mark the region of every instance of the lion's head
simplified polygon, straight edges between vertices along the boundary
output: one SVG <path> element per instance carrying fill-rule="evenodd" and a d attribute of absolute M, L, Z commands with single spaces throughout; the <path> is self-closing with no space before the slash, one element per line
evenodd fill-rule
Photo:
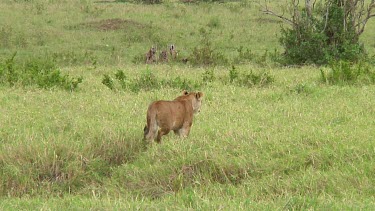
<path fill-rule="evenodd" d="M 192 103 L 193 111 L 195 114 L 200 112 L 201 107 L 202 103 L 202 101 L 204 94 L 201 92 L 190 92 L 190 93 L 185 90 L 182 92 L 182 96 L 178 97 L 180 98 L 180 97 L 184 98 L 188 98 Z"/>

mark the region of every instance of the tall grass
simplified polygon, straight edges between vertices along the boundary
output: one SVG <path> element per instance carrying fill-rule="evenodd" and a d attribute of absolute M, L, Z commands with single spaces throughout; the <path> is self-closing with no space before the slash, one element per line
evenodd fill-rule
<path fill-rule="evenodd" d="M 142 139 L 142 129 L 146 121 L 145 117 L 148 104 L 154 99 L 174 99 L 181 91 L 177 88 L 163 88 L 135 93 L 126 91 L 113 92 L 104 86 L 94 72 L 86 72 L 82 88 L 76 92 L 34 90 L 30 91 L 2 89 L 0 98 L 2 102 L 1 113 L 6 114 L 2 116 L 0 159 L 1 171 L 1 195 L 8 198 L 3 205 L 4 210 L 16 201 L 16 207 L 39 208 L 32 203 L 44 197 L 65 196 L 61 201 L 50 199 L 45 206 L 54 207 L 66 200 L 73 204 L 94 207 L 98 203 L 105 208 L 124 207 L 136 207 L 137 202 L 143 201 L 144 206 L 176 206 L 199 209 L 220 208 L 281 208 L 285 206 L 292 208 L 338 208 L 342 209 L 371 208 L 372 186 L 374 182 L 372 178 L 373 148 L 372 139 L 375 135 L 370 124 L 373 112 L 371 96 L 373 87 L 334 87 L 317 85 L 319 70 L 297 69 L 270 71 L 276 81 L 269 86 L 263 87 L 232 86 L 215 80 L 200 89 L 206 94 L 201 113 L 195 117 L 191 133 L 187 139 L 180 139 L 171 133 L 161 145 L 145 145 Z M 188 80 L 203 74 L 205 70 L 193 69 L 182 69 L 174 70 L 155 67 L 156 78 L 168 74 L 172 78 L 184 72 Z M 215 78 L 229 78 L 227 69 L 215 69 Z M 308 84 L 309 92 L 299 91 L 297 84 Z M 14 197 L 27 197 L 28 201 L 18 202 Z M 223 198 L 232 199 L 227 203 L 222 203 Z M 115 205 L 106 204 L 108 200 L 119 204 Z M 291 81 L 283 81 L 284 76 Z M 103 71 L 109 73 L 111 69 Z"/>
<path fill-rule="evenodd" d="M 374 210 L 374 136 L 373 124 L 374 108 L 374 84 L 361 82 L 361 86 L 338 86 L 321 83 L 320 68 L 308 66 L 302 67 L 278 67 L 272 64 L 274 50 L 280 50 L 277 44 L 278 21 L 259 14 L 256 5 L 250 2 L 230 2 L 219 4 L 187 4 L 172 2 L 150 6 L 127 3 L 96 3 L 89 1 L 1 1 L 0 6 L 0 57 L 3 64 L 17 50 L 16 64 L 23 64 L 33 58 L 46 58 L 54 63 L 62 75 L 85 78 L 74 93 L 59 89 L 41 89 L 36 86 L 0 86 L 0 210 L 77 209 L 163 209 L 230 210 L 253 209 L 261 210 L 290 209 Z M 201 112 L 195 118 L 189 138 L 181 139 L 173 134 L 167 135 L 163 144 L 147 144 L 142 141 L 148 105 L 155 100 L 171 100 L 180 94 L 185 82 L 196 82 L 199 86 L 186 87 L 205 94 Z M 227 59 L 225 64 L 205 66 L 191 63 L 133 64 L 134 58 L 140 58 L 152 45 L 163 46 L 174 42 L 180 58 L 194 58 L 194 49 L 202 53 L 202 28 L 210 31 L 208 52 L 215 52 Z M 363 39 L 368 46 L 375 44 L 370 35 L 364 35 Z M 374 25 L 369 22 L 367 30 L 373 33 Z"/>

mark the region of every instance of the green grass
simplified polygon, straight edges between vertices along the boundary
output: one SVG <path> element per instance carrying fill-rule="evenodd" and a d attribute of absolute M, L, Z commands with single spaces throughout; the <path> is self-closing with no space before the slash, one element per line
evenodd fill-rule
<path fill-rule="evenodd" d="M 309 66 L 297 68 L 277 67 L 269 56 L 260 62 L 264 51 L 281 50 L 277 40 L 279 22 L 260 14 L 255 4 L 236 2 L 220 4 L 182 4 L 174 2 L 158 5 L 136 5 L 128 3 L 94 3 L 87 1 L 38 1 L 17 3 L 10 1 L 0 3 L 0 33 L 11 33 L 8 38 L 1 37 L 0 58 L 7 59 L 17 50 L 16 61 L 20 63 L 36 56 L 53 57 L 63 73 L 75 77 L 83 76 L 83 81 L 74 92 L 57 89 L 40 89 L 36 87 L 0 87 L 0 210 L 27 210 L 126 209 L 229 210 L 253 209 L 260 210 L 290 209 L 347 210 L 371 210 L 375 209 L 374 128 L 374 85 L 328 85 L 320 81 L 320 68 Z M 161 145 L 145 145 L 142 140 L 147 108 L 150 102 L 160 99 L 173 99 L 181 93 L 180 89 L 166 86 L 156 89 L 134 91 L 119 89 L 112 91 L 102 83 L 103 74 L 112 75 L 121 69 L 131 80 L 139 77 L 148 69 L 159 79 L 171 80 L 177 77 L 200 82 L 201 91 L 205 94 L 202 110 L 195 118 L 189 138 L 181 139 L 173 134 L 164 137 Z M 259 58 L 234 65 L 240 76 L 251 72 L 255 74 L 267 73 L 274 80 L 263 86 L 248 86 L 230 82 L 230 66 L 204 67 L 192 67 L 188 64 L 170 64 L 148 65 L 131 63 L 134 57 L 144 54 L 151 45 L 175 43 L 182 56 L 188 56 L 203 38 L 198 30 L 203 27 L 212 29 L 211 39 L 216 50 L 233 62 L 240 46 L 251 50 Z M 102 20 L 116 18 L 130 20 L 119 30 L 102 31 L 94 26 Z M 371 36 L 375 26 L 372 19 L 362 39 L 369 52 L 374 52 Z"/>

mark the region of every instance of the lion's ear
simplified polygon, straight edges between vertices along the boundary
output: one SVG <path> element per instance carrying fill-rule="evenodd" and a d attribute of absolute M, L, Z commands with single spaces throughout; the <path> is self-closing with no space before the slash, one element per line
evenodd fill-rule
<path fill-rule="evenodd" d="M 184 90 L 182 93 L 182 95 L 188 95 L 188 91 Z"/>
<path fill-rule="evenodd" d="M 199 101 L 202 97 L 203 99 L 204 94 L 202 92 L 198 92 L 197 94 L 196 92 L 196 97 Z"/>

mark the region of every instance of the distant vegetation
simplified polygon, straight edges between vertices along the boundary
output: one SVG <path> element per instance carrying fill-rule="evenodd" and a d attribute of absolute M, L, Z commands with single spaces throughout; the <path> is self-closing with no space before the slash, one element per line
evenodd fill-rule
<path fill-rule="evenodd" d="M 329 69 L 325 70 L 321 67 L 321 77 L 322 81 L 328 84 L 339 84 L 343 85 L 348 84 L 375 84 L 375 72 L 368 63 L 361 62 L 357 63 L 351 63 L 347 61 L 336 61 L 338 62 L 333 62 L 329 65 Z"/>
<path fill-rule="evenodd" d="M 75 78 L 61 72 L 51 60 L 45 59 L 38 59 L 30 60 L 25 63 L 21 65 L 16 63 L 15 58 L 17 53 L 14 53 L 12 57 L 8 59 L 4 62 L 0 64 L 0 85 L 3 85 L 11 87 L 16 86 L 29 87 L 36 87 L 46 89 L 55 88 L 53 87 L 61 88 L 72 91 L 75 90 L 82 81 L 82 77 Z"/>
<path fill-rule="evenodd" d="M 235 85 L 249 87 L 249 88 L 254 86 L 263 87 L 270 84 L 274 81 L 274 77 L 267 72 L 255 73 L 251 72 L 239 73 L 237 69 L 233 65 L 229 72 L 228 77 L 222 78 L 216 78 L 213 68 L 208 69 L 202 74 L 201 79 L 191 80 L 178 76 L 176 78 L 168 79 L 160 79 L 149 69 L 142 71 L 138 77 L 134 79 L 129 78 L 122 70 L 118 70 L 113 76 L 106 74 L 103 75 L 102 83 L 110 89 L 113 90 L 129 90 L 133 92 L 156 90 L 164 88 L 173 88 L 181 90 L 200 90 L 206 85 L 215 81 L 221 82 L 224 84 L 230 83 Z"/>
<path fill-rule="evenodd" d="M 333 60 L 342 60 L 354 62 L 362 60 L 366 57 L 364 45 L 359 40 L 360 35 L 364 32 L 367 22 L 373 17 L 375 17 L 375 2 L 362 0 L 351 1 L 343 0 L 336 0 L 312 1 L 308 0 L 301 8 L 298 1 L 291 1 L 287 3 L 288 15 L 280 15 L 269 9 L 266 4 L 263 12 L 277 17 L 288 23 L 291 27 L 283 27 L 281 33 L 280 42 L 284 48 L 284 58 L 286 63 L 291 64 L 327 64 Z"/>

